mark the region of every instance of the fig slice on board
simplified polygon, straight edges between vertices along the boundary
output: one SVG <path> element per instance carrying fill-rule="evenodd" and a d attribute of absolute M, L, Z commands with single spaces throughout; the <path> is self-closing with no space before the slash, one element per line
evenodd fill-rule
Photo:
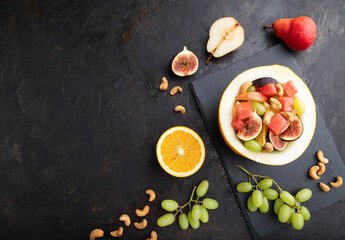
<path fill-rule="evenodd" d="M 256 138 L 260 133 L 262 129 L 262 120 L 260 116 L 255 112 L 254 111 L 252 115 L 246 122 L 246 126 L 239 131 L 238 130 L 237 137 L 240 139 L 244 141 L 248 141 Z"/>
<path fill-rule="evenodd" d="M 274 134 L 272 131 L 268 130 L 268 138 L 269 142 L 271 142 L 273 146 L 276 150 L 281 151 L 285 149 L 287 147 L 288 143 L 288 142 L 281 140 L 279 136 Z"/>
<path fill-rule="evenodd" d="M 280 138 L 285 141 L 292 141 L 296 140 L 302 135 L 303 131 L 303 124 L 299 117 L 296 114 L 294 118 L 294 119 L 290 124 L 286 130 L 281 134 Z"/>
<path fill-rule="evenodd" d="M 185 76 L 189 76 L 193 74 L 197 71 L 198 67 L 198 59 L 194 53 L 188 50 L 186 46 L 184 46 L 184 50 L 178 53 L 175 57 L 172 62 L 172 71 L 178 76 L 184 77 Z"/>

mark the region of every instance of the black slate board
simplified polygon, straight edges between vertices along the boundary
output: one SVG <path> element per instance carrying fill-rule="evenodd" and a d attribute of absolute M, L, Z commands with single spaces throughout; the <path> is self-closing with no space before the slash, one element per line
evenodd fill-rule
<path fill-rule="evenodd" d="M 317 122 L 315 134 L 311 143 L 303 155 L 292 163 L 282 166 L 269 166 L 260 164 L 240 156 L 233 152 L 224 142 L 218 127 L 218 106 L 223 92 L 231 81 L 240 73 L 248 69 L 259 66 L 279 64 L 289 67 L 298 75 L 303 78 L 302 73 L 295 59 L 285 47 L 281 45 L 277 45 L 258 54 L 250 57 L 226 68 L 208 75 L 191 83 L 191 87 L 195 98 L 210 135 L 224 167 L 231 185 L 234 190 L 237 183 L 243 181 L 247 181 L 249 177 L 242 171 L 234 166 L 238 163 L 251 172 L 257 174 L 268 175 L 274 178 L 283 189 L 289 191 L 294 194 L 301 188 L 308 188 L 313 191 L 313 195 L 311 199 L 304 204 L 312 214 L 345 198 L 345 187 L 341 187 L 336 189 L 332 188 L 330 192 L 326 193 L 321 191 L 318 186 L 319 182 L 327 183 L 334 180 L 336 176 L 340 176 L 345 177 L 345 166 L 336 148 L 317 107 Z M 252 235 L 255 239 L 266 235 L 288 225 L 279 223 L 277 217 L 273 212 L 273 201 L 270 201 L 271 207 L 269 213 L 265 214 L 258 212 L 252 213 L 247 210 L 246 205 L 246 200 L 250 194 L 238 193 L 234 191 L 240 207 Z M 307 172 L 310 166 L 314 165 L 317 161 L 315 155 L 318 150 L 322 150 L 330 162 L 326 167 L 326 171 L 318 182 L 309 178 Z M 307 221 L 304 225 L 308 225 Z"/>

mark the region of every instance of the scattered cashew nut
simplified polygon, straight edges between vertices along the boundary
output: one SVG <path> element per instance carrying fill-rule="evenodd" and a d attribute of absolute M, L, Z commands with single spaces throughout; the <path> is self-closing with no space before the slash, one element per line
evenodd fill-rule
<path fill-rule="evenodd" d="M 290 112 L 281 112 L 281 115 L 285 117 L 288 121 L 292 123 L 294 120 L 294 115 Z"/>
<path fill-rule="evenodd" d="M 265 153 L 269 153 L 273 151 L 274 149 L 273 145 L 271 144 L 273 143 L 266 142 L 264 145 L 263 150 L 261 152 Z"/>
<path fill-rule="evenodd" d="M 181 112 L 181 114 L 185 114 L 186 112 L 185 108 L 181 105 L 177 105 L 176 107 L 175 105 L 174 111 L 177 112 Z"/>
<path fill-rule="evenodd" d="M 165 91 L 168 87 L 168 81 L 166 77 L 163 77 L 162 80 L 162 82 L 159 88 L 161 91 Z"/>
<path fill-rule="evenodd" d="M 319 186 L 321 190 L 325 192 L 329 192 L 330 190 L 329 186 L 327 186 L 327 185 L 323 183 L 319 183 Z"/>
<path fill-rule="evenodd" d="M 317 163 L 317 165 L 321 168 L 317 171 L 317 175 L 319 175 L 319 176 L 323 174 L 325 172 L 326 168 L 324 163 L 320 162 Z"/>
<path fill-rule="evenodd" d="M 241 86 L 239 91 L 239 95 L 244 94 L 246 93 L 248 88 L 252 86 L 252 81 L 246 81 L 248 82 L 244 82 Z"/>
<path fill-rule="evenodd" d="M 119 229 L 111 232 L 110 231 L 110 235 L 113 237 L 121 237 L 123 233 L 123 227 L 119 227 Z"/>
<path fill-rule="evenodd" d="M 147 205 L 142 209 L 144 210 L 136 209 L 135 214 L 140 217 L 146 216 L 148 214 L 149 210 L 150 209 L 148 205 Z"/>
<path fill-rule="evenodd" d="M 155 192 L 153 190 L 149 189 L 147 191 L 146 189 L 146 194 L 150 195 L 149 196 L 149 202 L 151 202 L 155 200 L 156 196 Z"/>
<path fill-rule="evenodd" d="M 170 94 L 172 96 L 179 92 L 182 92 L 182 88 L 180 86 L 176 86 L 171 89 Z"/>
<path fill-rule="evenodd" d="M 317 180 L 321 178 L 317 175 L 317 171 L 320 170 L 320 167 L 315 165 L 311 167 L 310 166 L 309 173 L 310 178 L 315 179 L 313 180 Z"/>
<path fill-rule="evenodd" d="M 320 149 L 317 153 L 317 159 L 321 162 L 325 164 L 326 164 L 330 161 L 328 159 L 324 157 L 323 153 Z"/>
<path fill-rule="evenodd" d="M 157 240 L 158 238 L 158 236 L 156 232 L 155 231 L 151 231 L 151 235 L 150 236 L 152 237 L 148 238 L 146 239 L 148 240 Z"/>
<path fill-rule="evenodd" d="M 269 124 L 271 120 L 274 115 L 274 112 L 270 111 L 266 111 L 263 118 L 263 123 L 264 125 L 268 125 Z"/>
<path fill-rule="evenodd" d="M 276 83 L 276 87 L 278 94 L 278 96 L 283 96 L 284 95 L 284 91 L 282 85 L 278 83 L 277 85 Z"/>
<path fill-rule="evenodd" d="M 276 110 L 280 110 L 282 108 L 282 104 L 281 103 L 278 99 L 274 98 L 270 98 L 270 102 L 273 109 Z"/>
<path fill-rule="evenodd" d="M 145 219 L 143 219 L 143 221 L 139 223 L 135 222 L 134 225 L 137 229 L 144 229 L 147 225 L 147 220 Z"/>
<path fill-rule="evenodd" d="M 335 188 L 336 188 L 340 187 L 343 183 L 343 181 L 342 177 L 338 176 L 336 179 L 336 182 L 330 182 L 330 185 Z"/>
<path fill-rule="evenodd" d="M 90 234 L 89 238 L 91 239 L 89 240 L 96 240 L 94 239 L 99 238 L 103 237 L 104 233 L 105 232 L 101 229 L 94 229 Z"/>
<path fill-rule="evenodd" d="M 124 222 L 126 226 L 129 226 L 131 222 L 130 217 L 126 214 L 122 214 L 119 218 L 119 220 Z"/>

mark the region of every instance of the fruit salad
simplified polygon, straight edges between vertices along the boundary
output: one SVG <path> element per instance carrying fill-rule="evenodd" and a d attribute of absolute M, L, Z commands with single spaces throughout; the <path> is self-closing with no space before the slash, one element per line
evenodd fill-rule
<path fill-rule="evenodd" d="M 253 152 L 260 152 L 269 153 L 275 151 L 281 151 L 285 149 L 289 142 L 297 140 L 303 134 L 303 124 L 300 117 L 305 111 L 305 105 L 301 98 L 297 97 L 296 94 L 298 91 L 292 80 L 285 83 L 279 83 L 276 79 L 268 77 L 264 77 L 251 81 L 247 81 L 241 86 L 239 94 L 235 97 L 236 101 L 233 110 L 233 119 L 231 124 L 236 132 L 236 136 L 243 142 L 245 148 Z"/>

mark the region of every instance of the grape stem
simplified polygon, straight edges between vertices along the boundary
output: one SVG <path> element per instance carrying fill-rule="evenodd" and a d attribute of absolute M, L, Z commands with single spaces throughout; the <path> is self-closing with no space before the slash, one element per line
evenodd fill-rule
<path fill-rule="evenodd" d="M 179 206 L 174 215 L 175 218 L 179 211 L 182 215 L 182 212 L 183 214 L 182 209 L 188 205 L 189 205 L 190 211 L 191 209 L 191 202 L 195 202 L 195 204 L 201 203 L 201 201 L 198 201 L 199 197 L 198 196 L 196 200 L 193 200 L 194 193 L 197 187 L 195 186 L 194 186 L 191 196 L 188 202 L 182 206 Z"/>
<path fill-rule="evenodd" d="M 248 174 L 248 176 L 253 178 L 253 179 L 259 187 L 260 189 L 260 186 L 259 186 L 257 181 L 255 177 L 267 179 L 273 180 L 272 181 L 277 187 L 280 192 L 282 192 L 283 191 L 273 178 L 269 177 L 271 176 L 266 176 L 253 174 L 248 171 L 241 166 L 239 165 L 235 165 L 236 167 L 241 169 L 243 171 Z"/>

